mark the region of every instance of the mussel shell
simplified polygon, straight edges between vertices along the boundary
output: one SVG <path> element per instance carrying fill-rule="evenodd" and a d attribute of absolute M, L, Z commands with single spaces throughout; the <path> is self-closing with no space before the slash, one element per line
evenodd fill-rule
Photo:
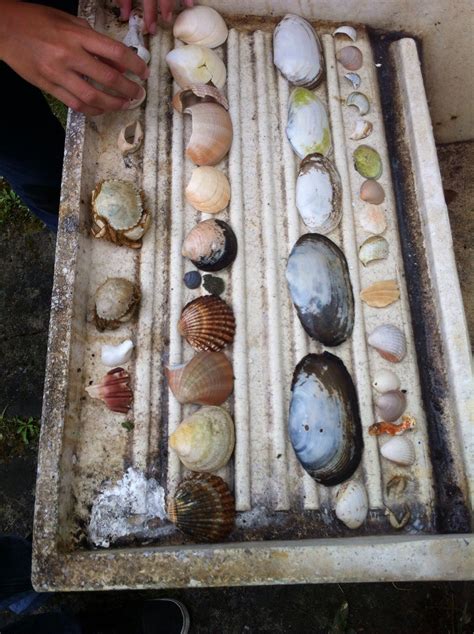
<path fill-rule="evenodd" d="M 346 259 L 339 247 L 326 237 L 319 234 L 305 234 L 297 241 L 290 254 L 286 271 L 286 276 L 292 300 L 295 306 L 300 320 L 305 330 L 311 337 L 327 346 L 337 346 L 351 335 L 354 323 L 354 299 Z"/>
<path fill-rule="evenodd" d="M 340 359 L 328 352 L 320 354 L 307 354 L 296 367 L 293 377 L 289 419 L 289 435 L 295 454 L 306 471 L 318 482 L 326 486 L 331 486 L 341 483 L 352 475 L 360 463 L 363 447 L 362 432 L 357 395 L 351 376 Z"/>
<path fill-rule="evenodd" d="M 292 91 L 289 98 L 288 115 L 286 134 L 295 153 L 302 159 L 310 154 L 317 153 L 327 156 L 332 148 L 331 132 L 326 108 L 323 102 L 312 92 L 299 86 Z"/>
<path fill-rule="evenodd" d="M 201 222 L 192 229 L 185 238 L 182 249 L 182 255 L 189 258 L 198 269 L 205 271 L 218 271 L 232 264 L 237 254 L 237 239 L 232 229 L 226 222 L 216 219 L 210 219 Z"/>
<path fill-rule="evenodd" d="M 194 299 L 184 307 L 178 325 L 178 329 L 180 333 L 194 349 L 201 351 L 221 351 L 227 344 L 232 343 L 235 333 L 235 319 L 232 309 L 225 301 L 214 295 L 208 295 Z"/>

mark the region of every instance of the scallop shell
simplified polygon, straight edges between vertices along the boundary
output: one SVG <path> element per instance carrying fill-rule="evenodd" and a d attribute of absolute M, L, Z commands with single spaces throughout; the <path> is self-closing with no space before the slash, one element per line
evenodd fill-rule
<path fill-rule="evenodd" d="M 382 175 L 383 169 L 382 161 L 377 151 L 369 146 L 361 144 L 357 147 L 353 154 L 354 166 L 357 172 L 365 178 L 377 180 Z"/>
<path fill-rule="evenodd" d="M 168 502 L 168 518 L 181 530 L 188 535 L 198 541 L 213 542 L 223 539 L 233 530 L 235 518 L 235 501 L 227 485 L 220 477 L 205 473 L 199 473 L 191 476 L 180 483 L 173 498 Z"/>
<path fill-rule="evenodd" d="M 131 319 L 137 309 L 141 296 L 139 288 L 135 286 L 132 282 L 124 278 L 110 278 L 97 288 L 95 295 L 94 319 L 97 327 L 100 331 L 107 329 L 116 329 L 123 323 Z"/>
<path fill-rule="evenodd" d="M 299 16 L 288 13 L 279 23 L 274 30 L 273 41 L 274 63 L 285 78 L 292 84 L 309 88 L 314 88 L 322 79 L 324 72 L 324 60 L 319 39 L 316 33 L 310 24 Z"/>
<path fill-rule="evenodd" d="M 368 342 L 370 346 L 374 347 L 381 356 L 390 362 L 397 363 L 401 361 L 406 356 L 406 339 L 404 333 L 397 327 L 391 324 L 384 324 L 376 328 L 368 337 Z"/>
<path fill-rule="evenodd" d="M 346 46 L 339 50 L 336 55 L 336 59 L 341 63 L 343 67 L 350 71 L 355 71 L 359 70 L 362 66 L 363 62 L 363 57 L 362 53 L 358 47 L 350 45 L 352 46 Z"/>
<path fill-rule="evenodd" d="M 184 307 L 178 325 L 179 332 L 194 349 L 200 351 L 220 351 L 228 344 L 233 342 L 235 331 L 235 318 L 232 310 L 225 301 L 214 295 L 209 295 L 195 298 Z"/>
<path fill-rule="evenodd" d="M 361 246 L 359 250 L 359 258 L 365 267 L 371 262 L 387 258 L 389 251 L 389 244 L 382 236 L 375 235 L 368 238 Z"/>
<path fill-rule="evenodd" d="M 117 345 L 103 344 L 101 350 L 101 360 L 104 365 L 111 367 L 116 367 L 128 362 L 131 358 L 134 346 L 133 342 L 129 339 L 128 339 Z"/>
<path fill-rule="evenodd" d="M 168 380 L 169 386 L 175 397 L 181 403 L 192 403 L 202 405 L 221 405 L 233 391 L 233 370 L 230 362 L 223 352 L 200 352 L 187 363 L 165 368 L 165 373 Z"/>
<path fill-rule="evenodd" d="M 361 118 L 356 120 L 355 126 L 353 132 L 350 137 L 350 139 L 355 140 L 360 140 L 365 138 L 369 136 L 373 129 L 373 124 L 370 122 Z"/>
<path fill-rule="evenodd" d="M 190 180 L 185 190 L 185 196 L 188 203 L 198 210 L 207 213 L 218 213 L 227 207 L 230 199 L 230 185 L 226 176 L 219 170 L 213 167 L 205 166 L 194 169 Z"/>
<path fill-rule="evenodd" d="M 351 106 L 355 107 L 359 110 L 359 114 L 362 116 L 366 115 L 370 110 L 370 103 L 366 95 L 360 92 L 356 91 L 347 96 L 346 102 L 347 106 Z"/>
<path fill-rule="evenodd" d="M 319 154 L 310 154 L 301 163 L 296 184 L 296 205 L 305 225 L 311 230 L 323 234 L 330 233 L 340 222 L 342 215 L 342 187 L 339 174 L 333 163 L 328 159 Z"/>
<path fill-rule="evenodd" d="M 415 448 L 411 440 L 402 434 L 401 436 L 395 436 L 382 445 L 380 450 L 383 457 L 401 466 L 411 466 L 415 461 Z"/>
<path fill-rule="evenodd" d="M 361 81 L 360 75 L 356 73 L 351 72 L 344 74 L 344 77 L 352 87 L 356 90 L 360 87 Z"/>
<path fill-rule="evenodd" d="M 385 214 L 383 210 L 379 206 L 373 205 L 366 205 L 358 214 L 358 218 L 361 225 L 367 232 L 374 234 L 380 234 L 384 232 L 387 226 Z"/>
<path fill-rule="evenodd" d="M 402 415 L 406 408 L 407 401 L 404 393 L 398 390 L 392 390 L 382 394 L 376 401 L 375 406 L 377 414 L 383 421 L 392 422 L 396 421 Z"/>
<path fill-rule="evenodd" d="M 186 109 L 198 103 L 215 103 L 220 105 L 227 110 L 229 109 L 228 100 L 217 88 L 209 84 L 195 84 L 176 93 L 172 100 L 173 107 L 180 113 L 186 112 Z"/>
<path fill-rule="evenodd" d="M 375 283 L 360 292 L 360 298 L 368 305 L 372 307 L 381 308 L 388 306 L 398 300 L 400 296 L 400 291 L 396 280 L 383 280 Z"/>
<path fill-rule="evenodd" d="M 215 52 L 208 48 L 199 45 L 191 44 L 171 50 L 166 56 L 166 61 L 175 80 L 181 88 L 185 88 L 194 84 L 207 84 L 209 82 L 218 88 L 222 88 L 226 80 L 226 69 L 224 63 Z"/>
<path fill-rule="evenodd" d="M 385 369 L 381 369 L 374 374 L 372 385 L 377 392 L 381 393 L 385 393 L 391 391 L 400 389 L 400 381 L 398 377 L 395 373 L 390 370 Z"/>
<path fill-rule="evenodd" d="M 102 400 L 111 411 L 121 413 L 127 413 L 131 406 L 133 398 L 133 393 L 130 387 L 130 375 L 122 368 L 118 367 L 108 372 L 102 379 L 99 384 L 87 386 L 86 391 L 91 398 Z"/>
<path fill-rule="evenodd" d="M 336 500 L 335 513 L 338 519 L 344 523 L 349 529 L 357 529 L 363 524 L 367 516 L 368 510 L 368 499 L 366 490 L 363 484 L 357 481 L 352 480 L 343 484 L 339 489 L 336 496 Z"/>
<path fill-rule="evenodd" d="M 344 35 L 348 37 L 354 42 L 357 40 L 357 32 L 355 28 L 347 25 L 343 25 L 339 27 L 333 32 L 333 38 L 337 35 Z"/>
<path fill-rule="evenodd" d="M 212 48 L 219 46 L 226 41 L 228 34 L 228 29 L 221 15 L 214 8 L 203 6 L 195 6 L 181 12 L 176 19 L 173 30 L 174 37 L 188 44 L 195 44 Z"/>
<path fill-rule="evenodd" d="M 318 482 L 326 486 L 331 486 L 341 483 L 352 475 L 360 463 L 363 447 L 362 434 L 357 395 L 351 376 L 340 359 L 327 352 L 321 354 L 307 354 L 296 367 L 293 377 L 289 419 L 289 435 L 295 454 L 306 471 Z"/>
<path fill-rule="evenodd" d="M 317 153 L 327 156 L 332 148 L 331 134 L 327 112 L 323 102 L 312 92 L 304 88 L 299 87 L 292 91 L 289 98 L 288 119 L 286 133 L 292 147 L 296 154 L 302 159 L 311 154 Z"/>
<path fill-rule="evenodd" d="M 234 423 L 231 417 L 224 409 L 215 406 L 202 408 L 183 421 L 169 438 L 169 446 L 175 451 L 186 468 L 193 471 L 209 472 L 218 470 L 227 464 L 232 454 L 235 443 Z"/>
<path fill-rule="evenodd" d="M 364 201 L 373 204 L 378 205 L 384 202 L 385 197 L 385 193 L 383 187 L 377 181 L 373 180 L 367 180 L 362 183 L 360 190 L 360 198 Z"/>
<path fill-rule="evenodd" d="M 143 140 L 143 131 L 139 121 L 134 121 L 121 128 L 117 143 L 120 152 L 125 156 L 135 152 L 140 148 Z"/>
<path fill-rule="evenodd" d="M 214 219 L 210 219 L 198 223 L 188 234 L 183 242 L 182 255 L 189 258 L 198 269 L 206 271 L 218 271 L 232 264 L 236 257 L 237 253 L 237 241 L 234 233 L 230 226 L 222 220 Z"/>
<path fill-rule="evenodd" d="M 232 123 L 228 112 L 221 106 L 215 103 L 206 103 L 197 103 L 188 107 L 184 110 L 184 114 L 190 114 L 192 118 L 192 132 L 186 150 L 186 154 L 196 165 L 215 165 L 221 161 L 229 150 L 232 142 L 233 134 Z"/>

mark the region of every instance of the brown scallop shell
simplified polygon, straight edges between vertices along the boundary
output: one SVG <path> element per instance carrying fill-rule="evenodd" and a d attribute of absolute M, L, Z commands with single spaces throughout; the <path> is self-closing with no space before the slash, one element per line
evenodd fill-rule
<path fill-rule="evenodd" d="M 232 343 L 235 332 L 235 320 L 232 309 L 225 301 L 214 295 L 207 295 L 195 299 L 187 304 L 183 309 L 178 325 L 179 332 L 193 348 L 199 351 L 221 351 L 227 344 Z"/>
<path fill-rule="evenodd" d="M 165 373 L 171 390 L 178 401 L 183 404 L 190 403 L 205 405 L 221 405 L 233 391 L 233 374 L 232 365 L 224 353 L 220 352 L 200 352 L 191 359 L 188 363 L 171 367 L 165 368 Z"/>

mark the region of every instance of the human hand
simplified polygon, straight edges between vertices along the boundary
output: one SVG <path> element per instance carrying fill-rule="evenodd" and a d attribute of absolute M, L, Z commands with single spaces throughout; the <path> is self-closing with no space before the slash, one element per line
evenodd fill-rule
<path fill-rule="evenodd" d="M 162 19 L 166 22 L 170 22 L 172 19 L 172 11 L 176 4 L 175 0 L 143 0 L 144 33 L 156 34 L 156 28 L 158 9 L 158 5 L 161 11 Z M 122 20 L 128 20 L 129 18 L 132 6 L 132 0 L 116 0 L 117 7 L 120 7 L 120 16 Z M 184 7 L 193 7 L 193 0 L 183 0 Z"/>
<path fill-rule="evenodd" d="M 128 109 L 131 100 L 140 98 L 143 94 L 143 88 L 123 75 L 127 70 L 145 80 L 150 72 L 145 63 L 130 49 L 123 44 L 93 30 L 86 21 L 58 10 L 24 2 L 2 1 L 2 16 L 0 22 L 0 58 L 28 82 L 53 95 L 72 109 L 93 116 L 109 111 Z M 114 92 L 116 96 L 110 95 L 88 82 L 87 78 Z"/>

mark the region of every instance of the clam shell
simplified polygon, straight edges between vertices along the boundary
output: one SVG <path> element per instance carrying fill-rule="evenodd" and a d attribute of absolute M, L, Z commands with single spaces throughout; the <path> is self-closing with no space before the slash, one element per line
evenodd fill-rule
<path fill-rule="evenodd" d="M 168 514 L 170 521 L 186 534 L 198 541 L 213 542 L 223 539 L 233 530 L 235 518 L 235 501 L 227 485 L 220 477 L 206 473 L 199 473 L 191 476 L 180 483 L 173 498 L 168 502 Z"/>
<path fill-rule="evenodd" d="M 400 389 L 400 381 L 398 377 L 395 373 L 390 370 L 385 369 L 381 369 L 376 372 L 373 378 L 372 385 L 377 392 L 382 393 Z"/>
<path fill-rule="evenodd" d="M 233 391 L 233 370 L 230 362 L 223 352 L 200 352 L 187 363 L 165 368 L 165 373 L 168 380 L 169 386 L 175 397 L 181 403 L 192 403 L 202 405 L 221 405 Z"/>
<path fill-rule="evenodd" d="M 383 169 L 382 161 L 378 152 L 369 146 L 365 145 L 359 145 L 353 153 L 354 165 L 357 172 L 365 178 L 373 179 L 377 180 L 382 175 Z"/>
<path fill-rule="evenodd" d="M 101 360 L 104 365 L 111 367 L 116 367 L 128 362 L 132 355 L 134 345 L 130 338 L 117 345 L 103 344 L 101 350 Z"/>
<path fill-rule="evenodd" d="M 368 205 L 358 213 L 358 218 L 361 225 L 367 232 L 374 234 L 380 234 L 384 232 L 387 226 L 384 210 L 379 207 L 374 205 Z"/>
<path fill-rule="evenodd" d="M 318 482 L 326 486 L 333 486 L 349 478 L 354 472 L 359 464 L 363 449 L 362 432 L 356 391 L 350 375 L 341 360 L 327 351 L 322 354 L 307 354 L 296 367 L 293 377 L 289 419 L 289 435 L 295 454 L 306 471 Z"/>
<path fill-rule="evenodd" d="M 131 406 L 133 398 L 133 393 L 130 387 L 130 377 L 127 371 L 119 367 L 108 372 L 102 379 L 99 384 L 87 386 L 86 391 L 91 398 L 102 400 L 111 411 L 121 413 L 127 413 Z"/>
<path fill-rule="evenodd" d="M 362 116 L 366 115 L 370 110 L 370 103 L 366 95 L 360 92 L 356 91 L 347 96 L 346 102 L 347 106 L 351 106 L 355 107 L 359 110 L 359 114 Z"/>
<path fill-rule="evenodd" d="M 313 231 L 323 234 L 331 232 L 340 222 L 342 215 L 342 188 L 339 174 L 333 162 L 319 154 L 310 154 L 301 163 L 296 184 L 296 205 L 305 225 Z"/>
<path fill-rule="evenodd" d="M 373 124 L 370 122 L 361 118 L 356 120 L 355 126 L 353 132 L 350 137 L 350 139 L 355 140 L 360 140 L 365 138 L 369 136 L 373 129 Z"/>
<path fill-rule="evenodd" d="M 333 38 L 337 35 L 344 35 L 348 37 L 354 42 L 357 40 L 357 32 L 355 28 L 347 25 L 343 25 L 339 27 L 333 32 Z"/>
<path fill-rule="evenodd" d="M 401 466 L 411 466 L 415 461 L 415 449 L 412 441 L 402 434 L 401 436 L 395 436 L 383 444 L 380 450 L 383 457 Z"/>
<path fill-rule="evenodd" d="M 221 106 L 215 103 L 198 103 L 185 109 L 184 113 L 192 115 L 192 133 L 186 149 L 186 154 L 196 165 L 216 165 L 228 152 L 232 143 L 233 133 L 232 123 L 228 112 Z"/>
<path fill-rule="evenodd" d="M 183 421 L 169 438 L 169 444 L 172 450 L 176 452 L 185 467 L 193 471 L 209 472 L 218 470 L 227 464 L 232 454 L 235 443 L 234 423 L 230 415 L 223 409 L 219 407 L 204 407 Z"/>
<path fill-rule="evenodd" d="M 335 513 L 338 519 L 344 523 L 349 529 L 357 529 L 363 524 L 367 516 L 368 510 L 368 499 L 366 490 L 363 484 L 357 481 L 352 480 L 341 485 L 336 496 L 336 500 Z"/>
<path fill-rule="evenodd" d="M 286 277 L 291 297 L 303 327 L 311 337 L 328 346 L 338 345 L 347 339 L 352 332 L 354 321 L 354 305 L 352 289 L 346 259 L 341 250 L 327 237 L 317 234 L 305 234 L 297 241 L 289 256 L 286 272 Z"/>
<path fill-rule="evenodd" d="M 173 30 L 174 37 L 183 41 L 188 44 L 196 44 L 213 48 L 217 47 L 224 43 L 228 35 L 228 29 L 221 15 L 214 8 L 203 6 L 195 6 L 181 12 L 176 19 Z"/>
<path fill-rule="evenodd" d="M 139 121 L 134 121 L 121 128 L 117 143 L 120 152 L 125 156 L 135 152 L 140 148 L 143 140 L 143 131 Z"/>
<path fill-rule="evenodd" d="M 288 13 L 274 29 L 273 40 L 274 63 L 285 78 L 292 84 L 309 88 L 314 88 L 322 79 L 324 72 L 324 60 L 320 42 L 316 33 L 310 24 L 299 16 Z"/>
<path fill-rule="evenodd" d="M 358 73 L 349 72 L 344 75 L 344 77 L 352 87 L 356 90 L 360 87 L 361 81 L 360 75 L 356 74 Z"/>
<path fill-rule="evenodd" d="M 209 84 L 195 84 L 176 93 L 172 100 L 173 107 L 179 112 L 185 112 L 186 109 L 198 103 L 215 103 L 220 105 L 227 110 L 229 109 L 228 100 L 217 88 Z"/>
<path fill-rule="evenodd" d="M 295 153 L 302 159 L 311 154 L 318 153 L 325 156 L 329 154 L 332 146 L 331 134 L 327 112 L 323 102 L 312 92 L 304 88 L 295 88 L 291 93 L 289 98 L 288 119 L 286 134 Z"/>
<path fill-rule="evenodd" d="M 209 82 L 218 88 L 222 88 L 226 80 L 226 69 L 223 62 L 214 51 L 206 47 L 193 44 L 173 49 L 166 56 L 166 61 L 175 80 L 182 89 L 195 84 L 207 84 Z"/>
<path fill-rule="evenodd" d="M 184 307 L 178 325 L 179 332 L 194 349 L 200 351 L 220 351 L 228 344 L 233 342 L 235 331 L 235 318 L 232 310 L 225 301 L 214 295 L 209 295 L 195 298 Z"/>
<path fill-rule="evenodd" d="M 188 234 L 183 242 L 182 255 L 189 258 L 198 269 L 206 271 L 218 271 L 230 265 L 234 261 L 237 254 L 237 241 L 234 233 L 230 226 L 222 220 L 214 219 L 208 219 L 197 224 Z"/>
<path fill-rule="evenodd" d="M 360 190 L 360 198 L 364 201 L 373 204 L 378 205 L 384 202 L 385 197 L 385 193 L 383 187 L 377 181 L 373 180 L 367 180 L 362 183 Z"/>
<path fill-rule="evenodd" d="M 404 333 L 397 327 L 391 324 L 384 324 L 376 328 L 368 337 L 368 342 L 370 346 L 374 347 L 383 358 L 391 362 L 396 363 L 400 362 L 406 356 L 406 339 Z"/>
<path fill-rule="evenodd" d="M 218 213 L 227 207 L 230 199 L 230 185 L 226 176 L 219 170 L 213 167 L 207 166 L 203 166 L 195 169 L 185 190 L 185 196 L 188 203 L 198 210 L 207 213 Z"/>
<path fill-rule="evenodd" d="M 396 280 L 383 280 L 375 283 L 360 292 L 360 298 L 368 305 L 372 307 L 381 308 L 388 306 L 398 300 L 400 296 L 399 288 Z"/>
<path fill-rule="evenodd" d="M 363 62 L 363 57 L 362 53 L 358 47 L 352 45 L 344 47 L 337 52 L 336 57 L 337 61 L 342 64 L 343 67 L 350 71 L 355 71 L 359 70 L 362 66 Z"/>
<path fill-rule="evenodd" d="M 407 401 L 404 393 L 398 390 L 392 390 L 382 394 L 377 400 L 375 405 L 377 414 L 383 421 L 392 422 L 396 421 L 402 415 L 406 408 Z"/>
<path fill-rule="evenodd" d="M 116 329 L 123 323 L 131 319 L 137 308 L 141 297 L 140 290 L 130 281 L 124 278 L 110 278 L 97 288 L 95 295 L 95 299 L 94 318 L 97 328 L 102 331 L 106 329 Z"/>
<path fill-rule="evenodd" d="M 359 250 L 359 258 L 365 267 L 371 262 L 387 258 L 389 250 L 389 244 L 382 236 L 375 235 L 368 238 L 361 246 Z"/>

